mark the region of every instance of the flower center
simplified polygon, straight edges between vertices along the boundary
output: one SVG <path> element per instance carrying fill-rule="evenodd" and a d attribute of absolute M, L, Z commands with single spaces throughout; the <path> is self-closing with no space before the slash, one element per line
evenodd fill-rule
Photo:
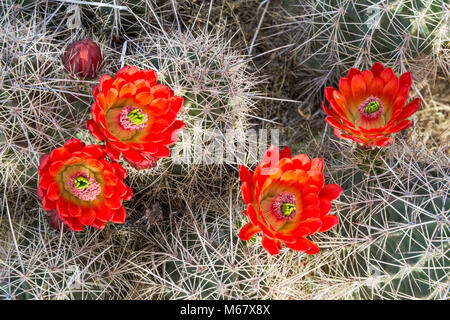
<path fill-rule="evenodd" d="M 75 187 L 80 190 L 85 188 L 89 186 L 89 180 L 87 179 L 83 176 L 78 176 L 73 180 L 74 184 Z"/>
<path fill-rule="evenodd" d="M 277 219 L 282 220 L 289 220 L 293 218 L 296 214 L 296 200 L 295 195 L 288 192 L 280 192 L 275 198 L 272 204 L 272 213 Z"/>
<path fill-rule="evenodd" d="M 128 115 L 130 121 L 134 124 L 138 125 L 143 123 L 145 118 L 144 114 L 138 109 L 133 109 Z"/>
<path fill-rule="evenodd" d="M 362 104 L 358 107 L 358 111 L 359 111 L 362 118 L 366 120 L 374 120 L 379 119 L 384 110 L 383 104 L 381 102 L 379 98 L 371 96 L 361 103 Z"/>
<path fill-rule="evenodd" d="M 290 216 L 292 212 L 296 209 L 295 205 L 294 205 L 290 203 L 283 203 L 281 207 L 281 211 L 284 216 L 286 217 Z"/>
<path fill-rule="evenodd" d="M 377 101 L 372 101 L 368 103 L 364 111 L 369 114 L 370 114 L 379 110 L 380 106 L 379 102 Z"/>
<path fill-rule="evenodd" d="M 68 182 L 68 186 L 72 194 L 73 195 L 83 201 L 87 201 L 94 200 L 98 195 L 101 191 L 101 187 L 99 183 L 94 179 L 90 177 L 85 173 L 81 172 L 78 172 L 70 178 Z"/>
<path fill-rule="evenodd" d="M 133 106 L 127 106 L 122 109 L 119 115 L 119 123 L 121 128 L 125 130 L 141 130 L 145 128 L 148 120 L 148 116 L 140 109 Z"/>

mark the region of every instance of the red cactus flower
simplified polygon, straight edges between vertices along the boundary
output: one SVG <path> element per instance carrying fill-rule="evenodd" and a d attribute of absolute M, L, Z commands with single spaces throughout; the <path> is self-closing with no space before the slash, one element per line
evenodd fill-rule
<path fill-rule="evenodd" d="M 96 78 L 99 70 L 102 64 L 102 56 L 100 47 L 95 42 L 90 39 L 78 40 L 68 45 L 62 57 L 62 61 L 65 68 L 72 76 L 87 79 L 91 79 Z"/>
<path fill-rule="evenodd" d="M 339 90 L 329 87 L 325 88 L 325 96 L 329 103 L 331 110 L 322 104 L 324 112 L 328 115 L 326 122 L 334 128 L 334 132 L 337 137 L 351 140 L 369 147 L 377 146 L 382 147 L 394 141 L 390 134 L 406 129 L 412 125 L 411 120 L 406 119 L 417 111 L 420 105 L 420 99 L 416 98 L 405 106 L 412 82 L 411 73 L 407 72 L 397 78 L 392 69 L 383 67 L 381 63 L 375 63 L 370 70 L 360 71 L 354 68 L 350 69 L 346 77 L 341 78 L 339 82 Z"/>
<path fill-rule="evenodd" d="M 307 155 L 301 154 L 291 157 L 291 152 L 289 148 L 283 149 L 280 155 L 278 148 L 271 146 L 266 152 L 263 160 L 252 173 L 244 166 L 240 167 L 241 190 L 244 201 L 247 207 L 244 212 L 250 220 L 239 232 L 239 237 L 246 242 L 257 233 L 262 231 L 262 246 L 272 255 L 278 254 L 282 241 L 288 248 L 298 251 L 302 251 L 308 254 L 314 254 L 320 251 L 318 246 L 306 237 L 318 232 L 327 231 L 338 223 L 338 217 L 334 215 L 329 215 L 331 208 L 331 201 L 338 198 L 342 190 L 337 184 L 324 184 L 323 169 L 324 165 L 323 159 L 317 158 L 310 160 Z"/>
<path fill-rule="evenodd" d="M 161 84 L 156 84 L 157 80 L 156 72 L 146 69 L 141 70 L 134 66 L 127 66 L 118 71 L 114 78 L 107 75 L 101 77 L 99 86 L 94 87 L 95 102 L 91 108 L 92 119 L 87 121 L 86 126 L 97 139 L 106 141 L 106 151 L 112 160 L 119 161 L 121 153 L 128 162 L 137 168 L 148 168 L 153 167 L 158 159 L 167 157 L 171 154 L 168 146 L 174 144 L 177 140 L 177 133 L 183 129 L 186 123 L 175 119 L 183 104 L 183 98 L 176 96 L 170 88 Z"/>
<path fill-rule="evenodd" d="M 44 209 L 51 212 L 56 209 L 57 218 L 74 231 L 81 231 L 84 227 L 89 225 L 99 229 L 103 228 L 106 222 L 124 223 L 126 213 L 121 201 L 131 199 L 133 192 L 123 181 L 127 174 L 124 168 L 119 163 L 111 163 L 105 160 L 106 153 L 102 147 L 95 145 L 85 145 L 77 139 L 70 139 L 61 147 L 55 149 L 41 158 L 38 173 L 40 177 L 38 190 L 38 194 L 42 200 L 42 205 Z"/>

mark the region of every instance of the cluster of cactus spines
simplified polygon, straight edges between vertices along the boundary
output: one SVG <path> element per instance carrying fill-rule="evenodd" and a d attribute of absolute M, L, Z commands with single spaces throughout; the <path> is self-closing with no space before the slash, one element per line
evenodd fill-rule
<path fill-rule="evenodd" d="M 49 152 L 84 128 L 83 124 L 89 116 L 92 96 L 92 87 L 95 81 L 80 80 L 72 77 L 65 69 L 61 61 L 61 57 L 67 45 L 82 35 L 73 33 L 67 29 L 65 15 L 56 15 L 61 21 L 56 27 L 53 20 L 43 19 L 42 15 L 51 15 L 36 3 L 35 11 L 16 10 L 13 4 L 4 4 L 5 15 L 0 26 L 0 40 L 1 44 L 0 57 L 1 77 L 0 92 L 0 172 L 1 190 L 6 189 L 12 195 L 29 192 L 35 193 L 38 179 L 36 171 L 41 155 Z M 111 50 L 106 50 L 106 57 L 112 56 Z M 104 72 L 110 72 L 107 64 Z"/>
<path fill-rule="evenodd" d="M 241 242 L 235 232 L 236 224 L 244 224 L 239 206 L 239 191 L 237 187 L 228 195 L 228 200 L 217 198 L 205 200 L 202 209 L 193 210 L 187 205 L 182 211 L 172 215 L 163 209 L 159 222 L 153 222 L 154 211 L 149 212 L 149 219 L 153 220 L 148 226 L 140 219 L 139 223 L 145 243 L 156 244 L 156 248 L 148 249 L 148 259 L 146 269 L 142 269 L 137 281 L 141 286 L 134 298 L 141 299 L 288 299 L 297 298 L 297 286 L 305 286 L 303 264 L 296 253 L 286 251 L 282 256 L 270 257 L 260 250 L 257 241 Z M 177 208 L 172 208 L 170 212 L 177 212 Z"/>
<path fill-rule="evenodd" d="M 322 99 L 323 88 L 337 82 L 340 77 L 352 67 L 366 69 L 377 61 L 402 73 L 409 70 L 416 81 L 434 79 L 439 68 L 447 70 L 444 48 L 450 39 L 448 5 L 444 0 L 378 0 L 374 1 L 338 0 L 308 0 L 306 1 L 289 1 L 284 7 L 285 11 L 294 10 L 291 15 L 289 24 L 290 32 L 286 33 L 293 44 L 293 54 L 300 68 L 300 72 L 304 80 L 300 85 L 304 88 L 300 100 L 317 103 Z"/>
<path fill-rule="evenodd" d="M 179 33 L 175 30 L 171 33 L 152 34 L 128 43 L 127 53 L 123 63 L 156 70 L 159 82 L 167 85 L 174 90 L 175 94 L 184 98 L 184 104 L 179 116 L 187 124 L 179 136 L 179 142 L 172 148 L 170 159 L 162 160 L 160 165 L 150 172 L 141 172 L 130 169 L 130 179 L 142 180 L 144 186 L 152 185 L 153 192 L 167 194 L 167 190 L 176 195 L 182 185 L 184 191 L 206 190 L 223 184 L 228 171 L 236 170 L 223 164 L 206 163 L 202 159 L 202 151 L 216 139 L 223 141 L 224 152 L 227 130 L 232 130 L 234 134 L 241 132 L 241 136 L 234 136 L 234 145 L 241 139 L 245 139 L 244 133 L 250 126 L 249 122 L 254 108 L 253 87 L 257 79 L 253 74 L 246 72 L 243 57 L 231 49 L 227 41 L 220 36 L 207 33 L 195 36 L 190 33 Z M 235 156 L 230 165 L 239 163 Z"/>
<path fill-rule="evenodd" d="M 60 78 L 60 69 L 53 67 L 59 63 L 54 53 L 55 47 L 61 45 L 50 32 L 41 31 L 40 37 L 45 37 L 45 41 L 33 41 L 41 25 L 32 20 L 28 22 L 18 21 L 4 21 L 1 26 L 0 36 L 2 45 L 0 60 L 2 79 L 0 91 L 0 130 L 1 134 L 0 151 L 0 164 L 1 188 L 18 191 L 30 191 L 36 188 L 37 175 L 35 169 L 38 165 L 40 153 L 49 150 L 56 145 L 59 139 L 63 139 L 76 123 L 80 112 L 71 104 L 67 103 L 67 98 L 65 90 L 54 86 L 55 79 Z"/>
<path fill-rule="evenodd" d="M 105 299 L 120 298 L 124 299 L 133 292 L 133 281 L 134 273 L 138 272 L 139 262 L 143 254 L 139 250 L 140 244 L 132 234 L 123 232 L 114 228 L 107 228 L 101 231 L 81 233 L 64 232 L 60 231 L 56 232 L 49 227 L 45 217 L 45 212 L 34 205 L 34 199 L 19 204 L 5 201 L 2 205 L 2 214 L 0 218 L 0 299 L 36 299 L 41 300 L 64 299 Z M 26 218 L 19 216 L 24 210 L 27 214 Z M 8 221 L 8 213 L 3 211 L 8 211 L 12 220 Z"/>
<path fill-rule="evenodd" d="M 425 150 L 420 150 L 400 143 L 383 156 L 383 172 L 376 175 L 369 175 L 358 167 L 358 163 L 353 162 L 344 155 L 351 151 L 339 141 L 336 146 L 327 148 L 336 152 L 330 154 L 328 165 L 329 173 L 344 190 L 337 207 L 340 223 L 335 230 L 321 238 L 324 247 L 333 248 L 315 257 L 315 264 L 318 268 L 317 276 L 325 282 L 329 281 L 346 287 L 346 298 L 373 299 L 448 299 L 448 271 L 450 267 L 450 213 L 448 156 L 441 152 L 432 155 Z"/>

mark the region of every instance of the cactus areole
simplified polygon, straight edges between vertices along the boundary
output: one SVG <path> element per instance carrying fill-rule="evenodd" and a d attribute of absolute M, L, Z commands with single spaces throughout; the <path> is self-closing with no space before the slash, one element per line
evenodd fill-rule
<path fill-rule="evenodd" d="M 67 46 L 62 57 L 62 62 L 66 70 L 74 77 L 88 80 L 96 78 L 101 67 L 102 63 L 102 56 L 100 46 L 90 39 L 80 40 L 73 42 Z"/>

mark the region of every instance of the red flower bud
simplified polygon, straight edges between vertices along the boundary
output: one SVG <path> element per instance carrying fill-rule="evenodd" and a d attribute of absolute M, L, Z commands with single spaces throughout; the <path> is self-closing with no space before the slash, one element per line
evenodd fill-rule
<path fill-rule="evenodd" d="M 68 45 L 62 57 L 62 61 L 65 68 L 72 76 L 87 79 L 91 79 L 96 78 L 99 70 L 102 64 L 102 56 L 100 48 L 97 44 L 90 39 L 78 40 Z"/>

